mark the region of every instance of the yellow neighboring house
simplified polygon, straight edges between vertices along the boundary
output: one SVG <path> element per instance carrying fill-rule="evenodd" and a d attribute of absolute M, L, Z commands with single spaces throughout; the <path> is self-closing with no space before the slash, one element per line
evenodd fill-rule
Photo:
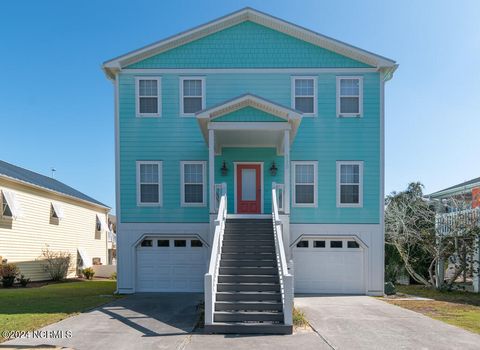
<path fill-rule="evenodd" d="M 49 276 L 45 269 L 42 260 L 42 250 L 69 252 L 72 257 L 72 265 L 70 270 L 69 277 L 73 277 L 78 274 L 80 269 L 93 266 L 105 270 L 106 265 L 112 265 L 111 257 L 115 256 L 114 252 L 116 239 L 109 229 L 108 224 L 109 207 L 82 193 L 54 179 L 5 162 L 0 161 L 0 259 L 4 262 L 15 263 L 19 268 L 21 273 L 33 281 L 48 280 Z"/>

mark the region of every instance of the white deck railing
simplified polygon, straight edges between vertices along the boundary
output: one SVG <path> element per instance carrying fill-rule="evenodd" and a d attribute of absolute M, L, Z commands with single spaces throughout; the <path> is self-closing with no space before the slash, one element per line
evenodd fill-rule
<path fill-rule="evenodd" d="M 204 276 L 205 292 L 205 325 L 212 325 L 213 323 L 214 309 L 219 268 L 225 224 L 227 213 L 227 198 L 226 183 L 221 183 L 221 194 L 218 209 L 218 214 L 215 223 L 215 228 L 214 235 L 211 247 L 211 253 L 208 271 Z"/>
<path fill-rule="evenodd" d="M 279 184 L 274 182 L 272 185 L 272 189 L 273 187 L 276 189 L 276 193 L 277 199 L 278 209 L 279 213 L 283 213 L 285 209 L 284 210 L 285 206 L 284 204 L 285 202 L 285 188 L 284 184 Z"/>
<path fill-rule="evenodd" d="M 472 209 L 468 209 L 455 212 L 440 214 L 436 214 L 436 230 L 437 234 L 441 235 L 445 235 L 454 234 L 461 235 L 463 230 L 467 230 L 475 226 L 480 226 L 480 208 L 476 208 Z"/>
<path fill-rule="evenodd" d="M 284 318 L 284 325 L 293 325 L 293 318 L 292 314 L 293 310 L 294 293 L 293 286 L 293 276 L 288 271 L 284 242 L 283 243 L 282 223 L 279 216 L 279 211 L 277 199 L 277 186 L 274 182 L 272 185 L 272 216 L 277 264 L 279 272 L 279 280 L 281 289 Z"/>

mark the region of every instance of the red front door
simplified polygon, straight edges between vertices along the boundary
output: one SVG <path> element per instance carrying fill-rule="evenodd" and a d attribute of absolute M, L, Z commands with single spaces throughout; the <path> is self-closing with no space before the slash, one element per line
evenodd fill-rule
<path fill-rule="evenodd" d="M 261 168 L 260 164 L 237 164 L 237 213 L 261 213 Z"/>

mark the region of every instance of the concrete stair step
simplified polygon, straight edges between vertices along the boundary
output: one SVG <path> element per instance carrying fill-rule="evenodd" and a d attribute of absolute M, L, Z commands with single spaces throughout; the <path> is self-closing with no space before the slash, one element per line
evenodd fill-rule
<path fill-rule="evenodd" d="M 278 272 L 276 267 L 220 267 L 219 270 L 219 274 L 224 275 L 278 275 Z"/>
<path fill-rule="evenodd" d="M 280 292 L 280 285 L 277 283 L 217 283 L 217 291 L 220 292 L 228 291 L 235 292 L 249 291 L 256 292 L 272 291 L 276 291 Z"/>
<path fill-rule="evenodd" d="M 263 322 L 241 323 L 231 322 L 216 322 L 212 325 L 205 325 L 204 332 L 208 334 L 214 333 L 225 334 L 293 334 L 293 327 L 282 324 L 277 323 Z"/>
<path fill-rule="evenodd" d="M 218 275 L 218 283 L 279 283 L 279 277 L 275 275 Z"/>
<path fill-rule="evenodd" d="M 263 301 L 276 301 L 281 302 L 281 293 L 272 291 L 266 292 L 216 292 L 216 301 L 254 301 L 258 302 Z"/>
<path fill-rule="evenodd" d="M 215 311 L 282 311 L 283 306 L 281 302 L 273 301 L 265 301 L 261 302 L 253 301 L 244 301 L 240 302 L 232 301 L 221 301 L 215 303 Z"/>
<path fill-rule="evenodd" d="M 252 312 L 244 311 L 218 311 L 214 313 L 214 322 L 243 322 L 262 321 L 279 322 L 283 322 L 283 312 L 270 312 L 250 311 Z"/>
<path fill-rule="evenodd" d="M 232 259 L 221 259 L 220 262 L 220 267 L 273 267 L 277 266 L 277 264 L 276 260 L 271 259 L 265 260 L 258 259 L 248 260 L 244 259 L 240 260 Z"/>

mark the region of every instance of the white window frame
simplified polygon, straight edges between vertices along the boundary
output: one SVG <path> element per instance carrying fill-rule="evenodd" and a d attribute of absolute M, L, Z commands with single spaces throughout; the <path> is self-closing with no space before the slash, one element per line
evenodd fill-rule
<path fill-rule="evenodd" d="M 184 81 L 187 80 L 199 80 L 201 81 L 202 93 L 201 97 L 202 101 L 202 106 L 201 110 L 205 109 L 206 103 L 206 91 L 205 89 L 206 85 L 205 81 L 205 77 L 199 76 L 181 76 L 179 82 L 179 90 L 180 96 L 179 100 L 180 108 L 180 115 L 183 117 L 194 117 L 196 113 L 185 113 L 184 110 Z"/>
<path fill-rule="evenodd" d="M 180 161 L 180 173 L 181 179 L 180 183 L 181 187 L 180 189 L 181 197 L 181 207 L 205 207 L 207 203 L 206 202 L 206 167 L 207 161 Z M 202 165 L 202 203 L 185 203 L 185 186 L 186 185 L 184 175 L 184 170 L 186 164 L 198 164 Z"/>
<path fill-rule="evenodd" d="M 292 176 L 291 174 L 292 182 L 292 194 L 293 198 L 292 202 L 292 206 L 297 207 L 318 207 L 318 161 L 291 161 L 292 171 Z M 314 203 L 296 203 L 296 165 L 313 165 L 314 169 Z"/>
<path fill-rule="evenodd" d="M 354 118 L 363 117 L 363 76 L 336 76 L 336 113 L 338 118 L 347 117 Z M 341 113 L 340 104 L 340 97 L 356 97 L 358 96 L 353 96 L 348 95 L 342 96 L 340 94 L 340 86 L 341 80 L 346 80 L 349 79 L 355 79 L 359 81 L 359 96 L 358 94 L 359 102 L 359 113 Z"/>
<path fill-rule="evenodd" d="M 295 84 L 296 80 L 312 79 L 313 81 L 314 94 L 313 99 L 313 113 L 303 113 L 302 111 L 302 115 L 308 117 L 313 117 L 317 116 L 318 102 L 318 97 L 317 76 L 292 76 L 291 79 L 291 108 L 296 110 L 295 105 L 295 99 L 297 96 L 295 92 Z M 309 97 L 311 96 L 302 96 L 304 97 Z"/>
<path fill-rule="evenodd" d="M 136 161 L 136 178 L 137 206 L 142 207 L 162 207 L 163 203 L 163 161 Z M 141 187 L 140 166 L 144 164 L 154 164 L 158 165 L 158 174 L 159 196 L 159 201 L 156 203 L 151 203 L 149 202 L 145 203 L 141 202 Z"/>
<path fill-rule="evenodd" d="M 161 77 L 155 76 L 136 76 L 135 79 L 135 94 L 136 116 L 144 118 L 152 118 L 161 117 L 162 111 L 162 96 L 161 81 Z M 140 86 L 140 80 L 155 80 L 157 83 L 157 109 L 158 113 L 140 113 L 140 89 L 139 84 Z"/>
<path fill-rule="evenodd" d="M 363 192 L 364 180 L 363 176 L 364 166 L 364 161 L 336 161 L 336 193 L 337 201 L 336 199 L 337 208 L 363 208 Z M 340 189 L 341 183 L 340 181 L 341 177 L 341 165 L 359 165 L 359 203 L 341 203 L 341 193 Z M 350 183 L 345 184 L 349 185 Z"/>

